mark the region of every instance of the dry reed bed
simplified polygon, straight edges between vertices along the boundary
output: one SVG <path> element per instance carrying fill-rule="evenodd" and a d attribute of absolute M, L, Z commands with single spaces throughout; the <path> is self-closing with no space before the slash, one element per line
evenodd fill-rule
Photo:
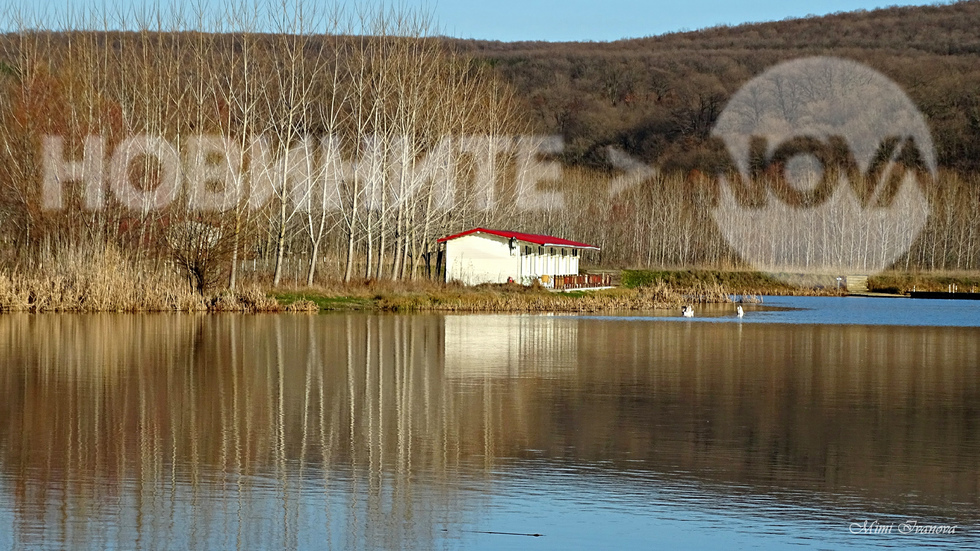
<path fill-rule="evenodd" d="M 743 296 L 759 296 L 763 295 L 784 296 L 842 296 L 848 293 L 843 287 L 838 288 L 834 275 L 812 275 L 785 273 L 771 274 L 754 271 L 699 268 L 698 269 L 658 270 L 645 270 L 635 269 L 622 271 L 622 284 L 627 287 L 640 287 L 662 283 L 675 288 L 687 289 L 699 286 L 720 286 L 732 294 Z"/>
<path fill-rule="evenodd" d="M 13 277 L 9 274 L 0 274 L 0 312 L 241 312 L 246 313 L 269 312 L 314 312 L 320 310 L 314 303 L 307 301 L 298 301 L 285 305 L 267 295 L 259 289 L 252 288 L 202 295 L 168 286 L 157 287 L 144 282 L 122 288 L 106 285 L 99 288 L 83 285 L 78 287 L 70 278 L 58 277 Z"/>
<path fill-rule="evenodd" d="M 43 268 L 32 274 L 20 272 L 0 272 L 0 312 L 165 312 L 169 311 L 198 312 L 250 312 L 317 311 L 316 305 L 308 301 L 298 301 L 286 306 L 255 287 L 203 295 L 192 292 L 187 284 L 175 276 L 163 272 L 139 268 L 113 248 L 95 253 L 88 251 L 73 251 L 42 264 Z"/>
<path fill-rule="evenodd" d="M 730 302 L 730 297 L 721 286 L 700 285 L 689 289 L 678 289 L 662 284 L 653 286 L 630 289 L 622 288 L 571 293 L 557 293 L 539 288 L 510 285 L 485 285 L 469 288 L 446 286 L 441 289 L 422 292 L 399 292 L 381 293 L 375 297 L 377 309 L 388 311 L 441 311 L 464 312 L 590 312 L 608 310 L 645 310 L 679 308 L 682 304 Z"/>

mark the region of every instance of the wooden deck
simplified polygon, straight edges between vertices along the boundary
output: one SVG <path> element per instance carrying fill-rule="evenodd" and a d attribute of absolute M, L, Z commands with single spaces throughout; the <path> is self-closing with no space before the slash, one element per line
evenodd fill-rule
<path fill-rule="evenodd" d="M 582 274 L 580 275 L 569 275 L 553 276 L 553 290 L 558 291 L 599 289 L 612 287 L 612 279 L 610 274 Z"/>
<path fill-rule="evenodd" d="M 847 291 L 853 294 L 869 293 L 868 280 L 868 276 L 864 275 L 849 275 L 845 277 L 845 283 Z"/>

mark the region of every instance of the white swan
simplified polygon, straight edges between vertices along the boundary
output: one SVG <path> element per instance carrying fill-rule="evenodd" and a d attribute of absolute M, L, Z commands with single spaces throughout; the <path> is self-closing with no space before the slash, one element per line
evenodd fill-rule
<path fill-rule="evenodd" d="M 742 307 L 741 305 L 737 305 L 736 312 L 736 314 L 738 318 L 742 318 L 744 316 L 744 312 Z"/>
<path fill-rule="evenodd" d="M 693 318 L 694 316 L 694 311 L 692 306 L 683 306 L 682 309 L 682 314 L 684 317 Z"/>

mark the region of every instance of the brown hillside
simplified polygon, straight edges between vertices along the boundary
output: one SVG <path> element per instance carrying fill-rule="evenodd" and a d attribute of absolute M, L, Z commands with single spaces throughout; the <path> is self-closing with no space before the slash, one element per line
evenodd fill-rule
<path fill-rule="evenodd" d="M 980 169 L 980 33 L 980 1 L 967 1 L 946 5 L 919 7 L 900 7 L 703 30 L 605 43 L 575 43 L 456 41 L 458 47 L 496 67 L 525 99 L 539 131 L 565 135 L 569 162 L 597 165 L 604 163 L 603 146 L 614 144 L 643 159 L 666 168 L 718 170 L 729 162 L 722 148 L 708 139 L 708 134 L 728 98 L 747 81 L 778 62 L 815 55 L 830 55 L 856 60 L 877 69 L 900 84 L 925 115 L 932 128 L 940 165 L 965 172 Z"/>

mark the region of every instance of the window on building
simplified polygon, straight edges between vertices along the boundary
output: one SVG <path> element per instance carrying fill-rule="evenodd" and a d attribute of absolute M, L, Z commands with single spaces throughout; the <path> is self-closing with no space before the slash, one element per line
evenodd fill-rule
<path fill-rule="evenodd" d="M 543 256 L 545 254 L 543 246 L 539 246 L 538 249 L 538 254 Z"/>
<path fill-rule="evenodd" d="M 555 248 L 552 247 L 550 250 L 550 254 L 554 256 L 556 253 Z"/>
<path fill-rule="evenodd" d="M 578 249 L 573 249 L 572 251 L 572 255 L 573 257 L 577 257 L 579 253 Z"/>
<path fill-rule="evenodd" d="M 525 246 L 524 249 L 524 254 L 527 255 L 531 255 L 531 246 Z"/>

